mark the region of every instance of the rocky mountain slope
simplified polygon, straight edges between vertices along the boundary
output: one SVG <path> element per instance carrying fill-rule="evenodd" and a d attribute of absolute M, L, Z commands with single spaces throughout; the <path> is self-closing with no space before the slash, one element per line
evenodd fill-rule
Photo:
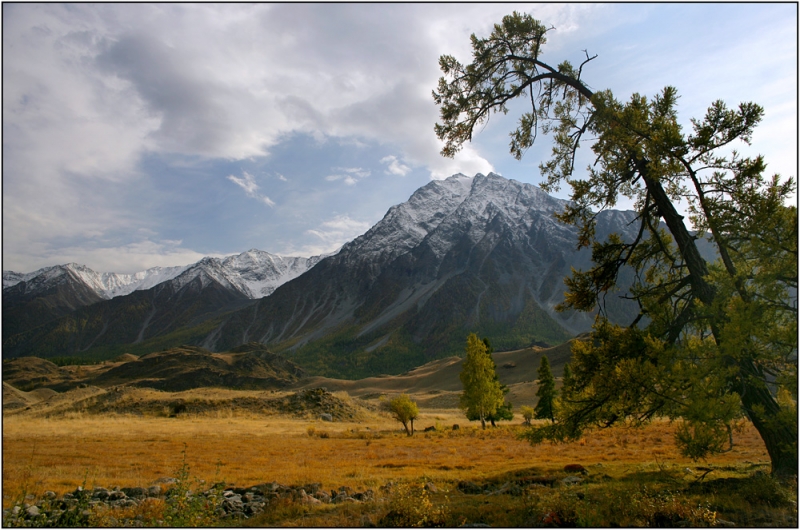
<path fill-rule="evenodd" d="M 395 373 L 432 360 L 462 353 L 465 337 L 471 330 L 490 337 L 496 349 L 515 349 L 535 344 L 552 345 L 590 328 L 593 315 L 555 312 L 554 306 L 563 300 L 563 278 L 574 268 L 589 267 L 589 251 L 575 251 L 575 229 L 558 222 L 552 215 L 565 205 L 534 186 L 491 174 L 472 177 L 457 175 L 442 181 L 433 181 L 416 191 L 408 201 L 391 208 L 378 224 L 305 274 L 285 284 L 257 304 L 235 313 L 203 338 L 202 344 L 209 349 L 221 349 L 252 340 L 272 345 L 315 373 L 334 376 L 362 377 L 379 373 Z M 634 212 L 609 211 L 599 215 L 597 231 L 602 236 L 613 231 L 630 238 Z M 620 321 L 633 318 L 634 309 L 611 295 L 607 310 Z"/>
<path fill-rule="evenodd" d="M 590 328 L 594 315 L 555 312 L 554 308 L 563 298 L 563 278 L 574 268 L 590 267 L 589 250 L 575 251 L 576 231 L 553 218 L 566 204 L 535 187 L 493 174 L 470 177 L 458 174 L 441 181 L 432 181 L 415 192 L 406 202 L 392 207 L 381 221 L 330 257 L 293 261 L 254 251 L 223 259 L 206 258 L 153 287 L 98 302 L 103 294 L 85 284 L 65 283 L 81 293 L 88 304 L 64 304 L 59 315 L 25 319 L 29 313 L 16 304 L 13 296 L 24 296 L 38 280 L 32 277 L 4 290 L 3 340 L 5 357 L 28 355 L 81 355 L 108 358 L 126 351 L 141 354 L 182 344 L 201 346 L 212 351 L 224 351 L 249 342 L 263 343 L 293 359 L 313 373 L 348 378 L 400 372 L 429 361 L 463 353 L 464 337 L 473 331 L 490 338 L 498 351 L 557 344 Z M 612 231 L 631 238 L 634 212 L 608 211 L 597 216 L 597 233 L 602 237 Z M 612 294 L 606 300 L 606 312 L 618 322 L 629 323 L 636 309 Z"/>
<path fill-rule="evenodd" d="M 49 267 L 26 275 L 5 270 L 3 296 L 3 357 L 27 355 L 73 355 L 100 346 L 141 342 L 176 330 L 184 326 L 193 326 L 217 315 L 249 304 L 252 300 L 271 294 L 276 287 L 300 275 L 322 258 L 281 257 L 256 249 L 224 258 L 205 258 L 189 266 L 151 269 L 132 275 L 96 272 L 86 267 L 74 264 Z"/>

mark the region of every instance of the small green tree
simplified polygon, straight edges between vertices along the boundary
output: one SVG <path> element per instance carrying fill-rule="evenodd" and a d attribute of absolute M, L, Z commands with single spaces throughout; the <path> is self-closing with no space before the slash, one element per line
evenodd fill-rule
<path fill-rule="evenodd" d="M 497 379 L 494 362 L 490 355 L 486 354 L 486 344 L 478 338 L 477 334 L 472 333 L 468 337 L 466 349 L 466 356 L 460 376 L 464 389 L 460 399 L 460 405 L 465 412 L 468 419 L 473 417 L 480 420 L 483 430 L 486 426 L 486 422 L 503 404 L 504 400 L 501 385 Z"/>
<path fill-rule="evenodd" d="M 513 404 L 505 400 L 505 396 L 511 391 L 508 386 L 499 382 L 499 378 L 496 371 L 496 364 L 492 356 L 493 348 L 488 338 L 484 337 L 483 342 L 486 347 L 486 354 L 491 360 L 494 373 L 494 380 L 497 381 L 504 397 L 503 402 L 494 413 L 490 414 L 486 417 L 486 421 L 489 421 L 492 427 L 496 427 L 496 422 L 501 420 L 510 421 L 513 419 Z M 476 421 L 480 419 L 476 410 L 466 414 L 469 421 Z"/>
<path fill-rule="evenodd" d="M 419 412 L 417 404 L 406 394 L 401 395 L 389 401 L 388 408 L 394 418 L 401 422 L 405 429 L 408 436 L 412 436 L 414 431 L 413 423 L 414 419 L 418 417 Z"/>
<path fill-rule="evenodd" d="M 525 405 L 520 408 L 520 411 L 524 420 L 525 425 L 530 425 L 531 421 L 534 417 L 535 413 L 535 408 Z"/>
<path fill-rule="evenodd" d="M 556 395 L 555 380 L 553 376 L 547 356 L 543 354 L 538 372 L 539 380 L 539 387 L 536 394 L 539 399 L 535 408 L 535 417 L 538 419 L 554 419 L 554 403 Z"/>

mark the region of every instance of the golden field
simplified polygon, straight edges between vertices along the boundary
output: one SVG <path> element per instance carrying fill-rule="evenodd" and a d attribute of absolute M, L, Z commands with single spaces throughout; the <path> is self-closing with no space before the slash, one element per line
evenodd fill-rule
<path fill-rule="evenodd" d="M 372 413 L 360 422 L 333 423 L 276 416 L 217 412 L 205 415 L 183 415 L 177 418 L 71 414 L 50 418 L 3 415 L 3 506 L 7 506 L 24 492 L 38 495 L 49 489 L 59 494 L 73 490 L 85 481 L 87 486 L 148 486 L 161 477 L 173 476 L 181 464 L 184 447 L 192 475 L 210 482 L 222 480 L 240 486 L 276 481 L 287 485 L 320 482 L 327 489 L 349 486 L 359 489 L 377 487 L 391 480 L 425 478 L 438 483 L 486 478 L 513 471 L 527 470 L 535 475 L 560 471 L 566 464 L 577 463 L 612 476 L 638 471 L 689 467 L 699 476 L 698 466 L 721 470 L 735 465 L 768 470 L 768 456 L 755 430 L 747 423 L 736 436 L 734 450 L 702 462 L 693 462 L 677 454 L 672 437 L 674 425 L 661 420 L 639 430 L 621 427 L 595 431 L 573 444 L 531 446 L 515 437 L 522 427 L 517 421 L 484 430 L 466 421 L 457 409 L 422 409 L 413 438 L 403 434 L 401 425 L 383 413 Z M 423 427 L 436 426 L 436 432 L 422 432 Z M 452 431 L 455 422 L 462 428 Z"/>

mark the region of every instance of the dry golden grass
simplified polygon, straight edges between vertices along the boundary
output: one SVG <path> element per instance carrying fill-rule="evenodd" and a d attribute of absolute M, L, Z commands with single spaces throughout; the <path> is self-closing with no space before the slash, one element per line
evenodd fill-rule
<path fill-rule="evenodd" d="M 519 424 L 484 431 L 468 423 L 457 409 L 437 410 L 422 410 L 414 437 L 405 436 L 399 423 L 379 413 L 360 423 L 331 423 L 270 416 L 242 415 L 227 412 L 175 418 L 147 418 L 115 415 L 99 416 L 73 414 L 57 419 L 3 416 L 3 507 L 10 505 L 23 491 L 38 495 L 49 489 L 60 494 L 70 491 L 86 480 L 86 486 L 148 486 L 160 477 L 173 476 L 181 464 L 183 447 L 192 475 L 208 481 L 223 480 L 243 487 L 273 481 L 285 484 L 320 482 L 327 490 L 345 485 L 358 489 L 375 488 L 390 480 L 426 477 L 434 481 L 475 480 L 513 471 L 525 470 L 545 474 L 559 470 L 568 463 L 602 464 L 604 473 L 614 475 L 639 465 L 642 469 L 670 465 L 694 468 L 698 465 L 726 466 L 746 462 L 768 464 L 768 456 L 756 431 L 748 423 L 737 437 L 734 450 L 697 464 L 677 454 L 673 441 L 674 425 L 658 421 L 642 429 L 614 428 L 591 433 L 578 442 L 561 445 L 543 444 L 535 447 L 517 439 Z M 438 432 L 423 433 L 423 427 L 438 426 Z M 455 422 L 462 426 L 457 432 L 450 429 Z"/>

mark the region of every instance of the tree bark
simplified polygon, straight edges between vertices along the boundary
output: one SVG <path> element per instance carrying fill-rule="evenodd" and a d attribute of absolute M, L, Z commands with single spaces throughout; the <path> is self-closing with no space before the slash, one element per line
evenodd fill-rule
<path fill-rule="evenodd" d="M 763 375 L 759 373 L 752 360 L 745 357 L 741 359 L 726 359 L 727 365 L 736 365 L 739 370 L 730 380 L 731 388 L 739 392 L 744 410 L 764 442 L 771 459 L 772 473 L 777 476 L 786 476 L 797 475 L 798 471 L 797 437 L 797 422 L 792 425 L 779 420 L 780 407 L 766 385 L 758 383 L 764 381 Z M 646 161 L 637 161 L 637 167 L 648 189 L 676 243 L 688 269 L 693 293 L 706 306 L 713 305 L 716 290 L 705 279 L 708 274 L 707 264 L 698 251 L 694 237 L 690 234 L 683 221 L 683 217 L 677 211 L 659 181 L 649 176 Z M 719 336 L 714 332 L 715 339 L 719 345 Z"/>

